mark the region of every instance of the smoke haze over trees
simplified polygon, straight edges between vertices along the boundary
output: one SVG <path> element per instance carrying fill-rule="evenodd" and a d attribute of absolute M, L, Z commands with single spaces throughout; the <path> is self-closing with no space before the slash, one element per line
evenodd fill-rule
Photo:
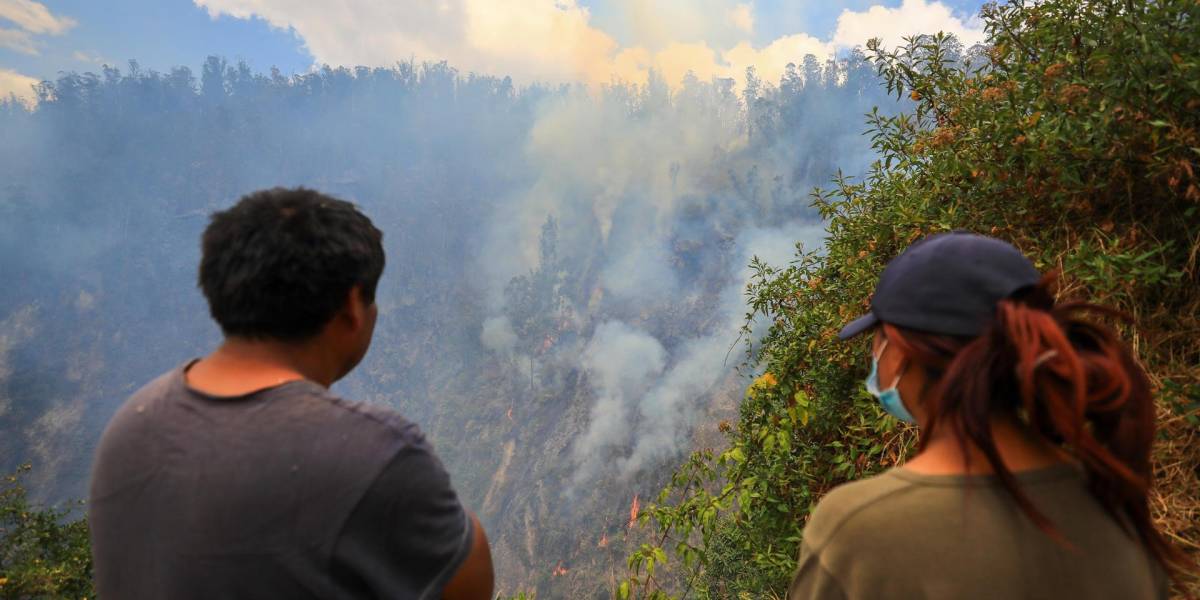
<path fill-rule="evenodd" d="M 400 63 L 392 68 L 326 68 L 291 78 L 210 57 L 196 73 L 183 66 L 164 73 L 129 67 L 62 76 L 40 86 L 37 106 L 0 103 L 0 271 L 7 282 L 0 294 L 0 465 L 8 472 L 29 461 L 35 498 L 52 502 L 85 496 L 90 457 L 103 425 L 122 400 L 150 378 L 210 349 L 220 337 L 195 286 L 199 236 L 210 213 L 262 187 L 305 185 L 358 203 L 384 232 L 388 266 L 378 290 L 380 316 L 372 350 L 357 372 L 334 388 L 347 397 L 390 405 L 422 425 L 446 463 L 467 505 L 479 512 L 494 541 L 502 591 L 535 585 L 554 596 L 597 592 L 609 583 L 600 575 L 625 562 L 620 545 L 598 548 L 597 540 L 625 536 L 629 497 L 658 490 L 680 454 L 716 440 L 716 419 L 734 414 L 744 385 L 733 369 L 742 359 L 743 289 L 755 254 L 777 265 L 792 259 L 797 241 L 819 249 L 823 233 L 807 194 L 842 169 L 862 171 L 873 158 L 862 119 L 874 106 L 895 107 L 860 52 L 834 62 L 799 56 L 780 81 L 687 78 L 673 83 L 652 76 L 647 86 L 516 88 L 509 78 L 459 73 L 445 63 Z M 560 562 L 592 577 L 550 576 Z"/>

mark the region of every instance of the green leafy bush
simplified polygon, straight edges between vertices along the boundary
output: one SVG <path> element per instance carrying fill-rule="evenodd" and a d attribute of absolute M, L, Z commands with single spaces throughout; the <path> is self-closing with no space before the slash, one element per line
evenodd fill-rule
<path fill-rule="evenodd" d="M 15 474 L 6 477 L 0 487 L 0 598 L 88 598 L 93 596 L 91 577 L 91 558 L 87 525 L 84 519 L 68 520 L 67 510 L 41 509 L 31 506 L 19 478 L 31 470 L 27 464 Z"/>
<path fill-rule="evenodd" d="M 1124 331 L 1150 372 L 1160 403 L 1154 505 L 1159 523 L 1179 545 L 1195 555 L 1200 546 L 1200 302 L 1200 26 L 1200 3 L 1193 1 L 1048 0 L 984 6 L 989 43 L 964 59 L 956 42 L 946 35 L 922 36 L 893 51 L 871 44 L 867 47 L 890 92 L 917 102 L 913 111 L 895 116 L 868 115 L 869 132 L 879 159 L 860 182 L 838 176 L 831 190 L 814 191 L 814 203 L 828 223 L 828 245 L 822 254 L 804 249 L 786 268 L 753 263 L 757 276 L 748 289 L 751 314 L 769 324 L 759 352 L 748 362 L 764 372 L 747 391 L 737 424 L 728 426 L 728 450 L 694 454 L 644 515 L 661 541 L 630 556 L 630 576 L 616 592 L 619 597 L 676 597 L 729 598 L 782 596 L 793 569 L 804 522 L 811 507 L 830 487 L 892 467 L 911 447 L 916 432 L 887 418 L 860 386 L 866 370 L 864 343 L 844 344 L 834 339 L 838 327 L 864 312 L 882 266 L 912 241 L 934 232 L 963 228 L 1013 241 L 1044 270 L 1062 270 L 1062 294 L 1112 305 L 1134 316 L 1137 328 Z M 1200 591 L 1196 574 L 1189 574 L 1190 590 Z"/>

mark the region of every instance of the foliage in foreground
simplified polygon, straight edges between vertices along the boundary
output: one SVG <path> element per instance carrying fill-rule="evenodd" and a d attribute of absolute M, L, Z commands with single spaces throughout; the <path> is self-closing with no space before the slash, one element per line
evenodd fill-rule
<path fill-rule="evenodd" d="M 629 557 L 630 575 L 615 592 L 620 598 L 728 598 L 781 596 L 791 575 L 807 512 L 830 487 L 895 465 L 910 447 L 915 432 L 886 418 L 859 386 L 865 373 L 865 346 L 837 343 L 836 328 L 866 311 L 868 297 L 884 264 L 914 240 L 934 232 L 963 228 L 1012 240 L 1044 270 L 1062 269 L 1062 294 L 1110 304 L 1134 316 L 1137 326 L 1125 331 L 1151 375 L 1160 407 L 1153 504 L 1160 527 L 1194 558 L 1200 553 L 1200 246 L 1200 26 L 1200 3 L 1190 0 L 1148 2 L 1051 0 L 984 6 L 990 48 L 976 65 L 959 59 L 952 39 L 942 36 L 916 38 L 895 52 L 871 45 L 872 58 L 891 91 L 919 102 L 914 112 L 891 117 L 870 114 L 870 134 L 880 158 L 862 182 L 837 179 L 833 190 L 814 192 L 814 202 L 830 225 L 825 254 L 803 252 L 783 270 L 756 262 L 757 278 L 748 291 L 753 317 L 770 323 L 760 351 L 750 362 L 766 371 L 747 391 L 737 425 L 722 424 L 731 445 L 723 452 L 700 451 L 687 460 L 642 519 L 656 530 L 654 540 Z M 1194 571 L 1183 576 L 1193 594 L 1200 590 L 1200 579 Z"/>
<path fill-rule="evenodd" d="M 6 476 L 0 486 L 0 598 L 87 598 L 93 596 L 91 577 L 91 558 L 87 525 L 85 519 L 67 520 L 68 515 L 66 510 L 44 509 L 31 506 L 20 478 L 31 469 L 26 464 L 15 474 Z"/>

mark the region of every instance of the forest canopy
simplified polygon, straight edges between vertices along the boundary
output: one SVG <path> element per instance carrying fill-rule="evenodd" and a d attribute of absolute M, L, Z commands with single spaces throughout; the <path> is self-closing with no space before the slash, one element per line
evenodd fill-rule
<path fill-rule="evenodd" d="M 379 293 L 381 318 L 374 351 L 344 388 L 347 395 L 396 407 L 423 425 L 492 536 L 505 593 L 536 590 L 540 597 L 728 598 L 781 596 L 791 574 L 807 514 L 829 488 L 895 466 L 911 451 L 914 431 L 889 419 L 862 389 L 865 347 L 835 341 L 836 327 L 861 313 L 887 260 L 926 234 L 962 228 L 1011 240 L 1044 271 L 1061 270 L 1061 296 L 1108 303 L 1134 317 L 1122 330 L 1151 374 L 1160 423 L 1152 504 L 1158 524 L 1193 558 L 1200 552 L 1200 144 L 1200 4 L 1190 1 L 1047 0 L 986 5 L 987 46 L 967 49 L 947 35 L 921 36 L 894 50 L 872 45 L 833 62 L 798 56 L 779 82 L 685 79 L 677 89 L 652 76 L 647 86 L 612 85 L 597 93 L 570 87 L 515 86 L 509 78 L 459 73 L 446 63 L 401 63 L 386 69 L 330 67 L 291 77 L 209 57 L 197 75 L 183 66 L 162 74 L 138 67 L 66 74 L 40 87 L 37 106 L 0 101 L 0 125 L 10 142 L 0 148 L 0 269 L 15 283 L 0 294 L 0 421 L 17 434 L 0 439 L 4 472 L 35 462 L 0 493 L 0 558 L 0 597 L 79 592 L 87 577 L 86 530 L 67 513 L 35 507 L 83 496 L 88 458 L 103 421 L 135 386 L 217 340 L 194 285 L 196 242 L 205 215 L 253 188 L 304 184 L 353 199 L 384 227 L 389 263 Z M 606 389 L 596 359 L 631 339 L 661 360 L 636 385 L 636 402 Z M 748 381 L 725 369 L 728 348 L 742 325 Z M 582 471 L 604 482 L 567 509 L 558 499 L 576 488 Z M 628 501 L 639 490 L 644 501 L 630 529 Z M 684 385 L 693 373 L 705 373 L 704 387 Z M 1193 594 L 1200 593 L 1200 576 L 1183 576 Z M 727 388 L 738 390 L 732 403 L 715 399 Z M 612 431 L 629 438 L 604 445 Z"/>
<path fill-rule="evenodd" d="M 94 73 L 65 73 L 41 86 L 38 105 L 4 104 L 0 113 L 6 143 L 0 149 L 0 268 L 15 284 L 0 291 L 0 464 L 4 473 L 32 463 L 22 480 L 31 502 L 52 504 L 85 497 L 89 459 L 103 425 L 126 396 L 163 371 L 209 351 L 220 337 L 195 286 L 199 235 L 209 214 L 262 187 L 303 185 L 353 201 L 383 230 L 388 264 L 376 295 L 380 316 L 371 351 L 356 372 L 334 388 L 345 396 L 395 407 L 433 439 L 466 504 L 476 508 L 493 541 L 501 587 L 567 596 L 601 594 L 635 538 L 624 526 L 630 498 L 662 487 L 675 460 L 715 432 L 709 415 L 731 415 L 741 384 L 728 351 L 741 325 L 746 265 L 754 254 L 785 263 L 799 238 L 818 244 L 822 228 L 806 192 L 841 166 L 864 169 L 871 152 L 862 132 L 862 115 L 878 105 L 895 108 L 861 51 L 830 62 L 800 55 L 779 81 L 686 78 L 672 86 L 656 76 L 643 86 L 616 84 L 600 89 L 514 85 L 508 78 L 461 73 L 445 63 L 402 63 L 379 69 L 330 67 L 290 77 L 211 57 L 199 68 L 154 72 L 135 63 Z M 635 378 L 611 359 L 628 357 L 631 346 L 653 354 Z M 567 577 L 552 575 L 560 561 L 571 567 Z"/>

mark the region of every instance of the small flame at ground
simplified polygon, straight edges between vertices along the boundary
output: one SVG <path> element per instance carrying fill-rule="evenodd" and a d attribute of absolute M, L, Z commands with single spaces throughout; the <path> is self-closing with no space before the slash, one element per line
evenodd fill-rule
<path fill-rule="evenodd" d="M 603 548 L 607 547 L 608 543 L 608 539 L 606 533 L 603 533 L 598 545 L 599 548 Z"/>
<path fill-rule="evenodd" d="M 632 528 L 636 523 L 639 513 L 640 507 L 638 495 L 636 493 L 633 498 L 630 510 L 630 518 L 627 527 Z"/>
<path fill-rule="evenodd" d="M 513 421 L 513 409 L 511 406 L 507 409 L 506 416 L 510 422 Z"/>
<path fill-rule="evenodd" d="M 552 571 L 552 577 L 556 577 L 566 575 L 569 571 L 565 566 L 564 568 L 562 561 L 560 561 Z"/>

